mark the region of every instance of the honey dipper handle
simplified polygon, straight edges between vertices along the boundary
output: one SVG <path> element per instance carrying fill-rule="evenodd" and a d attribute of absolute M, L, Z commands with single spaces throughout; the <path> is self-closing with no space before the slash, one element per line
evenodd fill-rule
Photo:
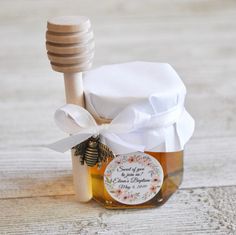
<path fill-rule="evenodd" d="M 65 92 L 66 96 L 66 102 L 69 103 L 78 105 L 84 107 L 83 87 L 82 74 L 83 73 L 64 73 Z"/>
<path fill-rule="evenodd" d="M 92 185 L 90 173 L 89 168 L 86 164 L 82 165 L 81 164 L 78 156 L 74 156 L 74 151 L 76 150 L 72 150 L 71 154 L 72 162 L 72 166 L 73 176 L 75 195 L 76 199 L 80 202 L 88 202 L 92 197 Z"/>
<path fill-rule="evenodd" d="M 86 166 L 88 165 L 81 165 L 80 160 L 78 156 L 74 156 L 74 150 L 72 150 L 72 168 L 73 174 L 74 188 L 76 196 L 76 199 L 81 202 L 85 202 L 89 201 L 92 197 L 92 190 L 91 179 L 89 169 L 90 168 Z M 83 73 L 64 73 L 65 90 L 66 96 L 66 102 L 69 103 L 79 105 L 83 107 L 84 107 L 83 87 L 82 74 Z"/>

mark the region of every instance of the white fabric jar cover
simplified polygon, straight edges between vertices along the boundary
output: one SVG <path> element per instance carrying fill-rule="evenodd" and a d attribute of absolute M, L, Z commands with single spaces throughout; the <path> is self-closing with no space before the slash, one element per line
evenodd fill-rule
<path fill-rule="evenodd" d="M 129 62 L 129 63 L 106 65 L 87 72 L 84 77 L 84 85 L 86 108 L 96 119 L 102 118 L 107 119 L 113 119 L 125 108 L 129 106 L 139 106 L 144 114 L 150 114 L 153 116 L 159 114 L 163 114 L 171 110 L 178 108 L 182 111 L 174 124 L 165 126 L 161 128 L 156 128 L 156 133 L 152 134 L 153 138 L 160 135 L 163 137 L 161 143 L 156 142 L 157 145 L 152 149 L 148 149 L 149 151 L 162 152 L 170 152 L 183 150 L 184 146 L 193 134 L 194 128 L 194 120 L 184 108 L 184 103 L 186 92 L 186 88 L 178 75 L 170 65 L 165 63 L 139 62 Z M 126 141 L 141 144 L 144 140 L 139 136 L 122 135 L 122 139 Z M 152 130 L 155 132 L 155 126 Z"/>
<path fill-rule="evenodd" d="M 84 86 L 86 109 L 75 105 L 66 105 L 57 110 L 55 114 L 55 121 L 62 130 L 73 135 L 48 146 L 57 151 L 63 152 L 80 143 L 93 135 L 99 134 L 101 141 L 109 147 L 116 154 L 124 154 L 137 151 L 172 152 L 183 150 L 186 143 L 192 135 L 194 130 L 194 120 L 184 108 L 184 103 L 186 92 L 186 88 L 176 72 L 169 64 L 163 63 L 139 62 L 128 62 L 130 63 L 108 65 L 86 72 L 84 79 Z M 111 120 L 110 124 L 106 124 L 98 125 L 95 120 Z"/>

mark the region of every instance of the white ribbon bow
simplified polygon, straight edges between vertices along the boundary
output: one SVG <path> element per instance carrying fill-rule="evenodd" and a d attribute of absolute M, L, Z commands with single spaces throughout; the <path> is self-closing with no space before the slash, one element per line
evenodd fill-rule
<path fill-rule="evenodd" d="M 151 109 L 144 109 L 142 103 L 138 103 L 129 106 L 122 111 L 112 120 L 110 124 L 106 124 L 98 125 L 92 115 L 85 109 L 79 106 L 71 104 L 64 105 L 55 112 L 55 121 L 60 128 L 65 132 L 72 135 L 47 146 L 50 148 L 60 152 L 64 152 L 68 150 L 94 135 L 100 135 L 100 141 L 108 146 L 112 150 L 115 155 L 120 154 L 125 154 L 138 151 L 144 152 L 145 151 L 149 151 L 164 142 L 163 128 L 172 125 L 177 122 L 183 110 L 182 106 L 178 105 L 165 112 L 160 113 L 156 113 Z"/>

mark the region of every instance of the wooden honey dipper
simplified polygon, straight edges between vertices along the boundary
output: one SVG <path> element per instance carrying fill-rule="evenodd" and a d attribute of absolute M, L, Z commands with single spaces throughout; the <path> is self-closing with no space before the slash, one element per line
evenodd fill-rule
<path fill-rule="evenodd" d="M 84 107 L 83 83 L 82 78 L 82 71 L 88 70 L 91 67 L 94 54 L 94 40 L 90 22 L 88 18 L 84 16 L 65 16 L 61 17 L 58 17 L 48 20 L 46 36 L 46 43 L 47 53 L 53 70 L 64 73 L 65 91 L 67 103 L 76 104 Z M 92 190 L 89 169 L 86 164 L 81 165 L 78 157 L 74 157 L 74 150 L 72 150 L 72 162 L 74 186 L 77 199 L 82 202 L 88 202 L 92 197 Z"/>

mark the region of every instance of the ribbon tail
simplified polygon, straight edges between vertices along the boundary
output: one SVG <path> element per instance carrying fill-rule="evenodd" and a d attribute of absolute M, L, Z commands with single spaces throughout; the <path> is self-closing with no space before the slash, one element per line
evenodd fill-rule
<path fill-rule="evenodd" d="M 180 145 L 180 148 L 183 149 L 186 142 L 190 139 L 193 134 L 194 129 L 195 125 L 194 119 L 192 118 L 188 112 L 184 109 L 184 111 L 181 116 L 178 123 L 176 123 L 176 130 L 178 137 Z"/>
<path fill-rule="evenodd" d="M 81 133 L 77 135 L 73 135 L 58 141 L 53 143 L 46 146 L 47 147 L 58 152 L 64 153 L 65 152 L 75 146 L 79 143 L 83 142 L 84 141 L 93 135 L 94 134 L 88 133 Z"/>

